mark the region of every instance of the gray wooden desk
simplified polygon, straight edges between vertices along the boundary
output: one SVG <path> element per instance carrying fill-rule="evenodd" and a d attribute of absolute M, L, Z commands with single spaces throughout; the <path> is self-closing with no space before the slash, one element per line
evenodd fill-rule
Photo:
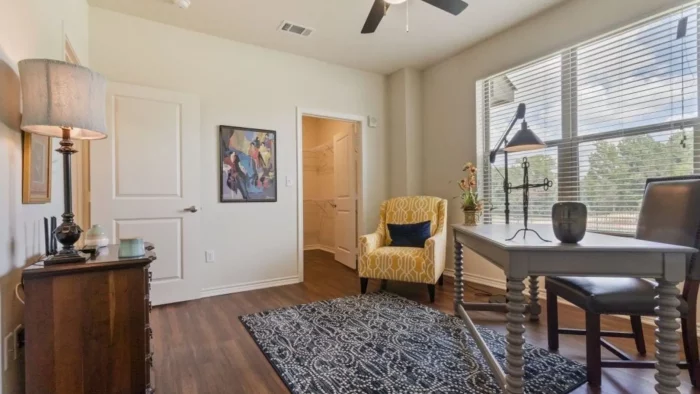
<path fill-rule="evenodd" d="M 525 329 L 524 325 L 526 306 L 523 280 L 529 276 L 536 282 L 537 276 L 591 276 L 656 278 L 659 284 L 657 288 L 656 349 L 656 392 L 664 394 L 679 393 L 678 343 L 679 315 L 677 308 L 679 304 L 677 284 L 686 278 L 686 255 L 697 252 L 693 248 L 650 242 L 629 238 L 590 233 L 578 244 L 561 244 L 555 238 L 550 225 L 536 225 L 530 226 L 551 243 L 541 241 L 533 234 L 507 241 L 522 225 L 517 224 L 505 225 L 494 224 L 472 227 L 453 225 L 455 241 L 455 313 L 462 318 L 479 347 L 497 380 L 507 393 L 522 393 L 524 386 L 524 366 L 523 349 Z M 502 369 L 478 333 L 466 310 L 476 309 L 463 301 L 463 247 L 467 247 L 503 270 L 507 278 L 507 347 L 506 368 Z"/>

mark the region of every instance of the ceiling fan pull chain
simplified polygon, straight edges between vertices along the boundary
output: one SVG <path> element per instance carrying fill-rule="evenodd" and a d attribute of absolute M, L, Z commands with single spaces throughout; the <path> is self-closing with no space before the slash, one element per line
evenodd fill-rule
<path fill-rule="evenodd" d="M 409 1 L 407 1 L 406 4 L 406 31 L 408 34 L 409 30 Z"/>

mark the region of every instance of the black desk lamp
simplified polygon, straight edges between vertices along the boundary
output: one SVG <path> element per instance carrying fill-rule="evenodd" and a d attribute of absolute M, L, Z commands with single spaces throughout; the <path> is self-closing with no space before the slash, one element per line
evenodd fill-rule
<path fill-rule="evenodd" d="M 524 119 L 526 110 L 525 103 L 520 103 L 513 118 L 510 123 L 508 128 L 499 140 L 494 148 L 490 153 L 489 160 L 493 166 L 497 155 L 503 145 L 504 157 L 505 165 L 503 187 L 505 198 L 505 220 L 508 225 L 510 219 L 509 196 L 511 190 L 523 190 L 523 198 L 524 228 L 517 231 L 515 235 L 507 240 L 512 240 L 517 234 L 523 231 L 524 235 L 529 231 L 534 232 L 538 237 L 544 241 L 549 242 L 541 237 L 536 231 L 527 228 L 529 200 L 529 189 L 541 187 L 547 190 L 552 186 L 552 181 L 546 178 L 539 184 L 529 184 L 529 163 L 525 157 L 521 165 L 524 171 L 523 178 L 523 184 L 518 186 L 513 186 L 509 183 L 508 176 L 508 152 L 519 152 L 543 149 L 546 145 L 532 130 L 528 128 L 526 121 L 522 121 L 521 128 L 513 137 L 509 142 L 507 139 L 508 135 L 518 121 Z"/>

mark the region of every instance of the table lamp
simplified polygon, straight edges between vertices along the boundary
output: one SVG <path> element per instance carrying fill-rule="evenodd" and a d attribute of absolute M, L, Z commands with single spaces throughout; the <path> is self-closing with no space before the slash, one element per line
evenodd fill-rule
<path fill-rule="evenodd" d="M 545 178 L 542 184 L 529 184 L 529 163 L 525 157 L 521 164 L 523 171 L 523 184 L 517 186 L 513 186 L 509 183 L 508 176 L 508 152 L 519 152 L 537 150 L 545 148 L 546 144 L 528 127 L 527 123 L 524 119 L 526 111 L 526 107 L 524 103 L 520 103 L 513 118 L 510 123 L 508 128 L 498 141 L 495 147 L 490 153 L 490 163 L 494 164 L 496 156 L 503 145 L 505 166 L 503 187 L 505 198 L 505 220 L 508 225 L 509 221 L 510 212 L 509 205 L 509 194 L 511 190 L 523 190 L 523 198 L 524 228 L 517 231 L 515 235 L 507 240 L 512 240 L 518 233 L 522 231 L 526 233 L 529 231 L 534 232 L 538 237 L 544 241 L 549 242 L 541 237 L 537 232 L 528 228 L 529 188 L 535 188 L 542 187 L 546 190 L 554 184 L 549 179 Z M 521 127 L 509 142 L 507 139 L 508 135 L 515 125 L 520 120 L 522 120 Z"/>
<path fill-rule="evenodd" d="M 19 69 L 23 109 L 21 129 L 27 132 L 60 138 L 60 147 L 56 151 L 63 154 L 64 193 L 64 211 L 61 224 L 54 231 L 57 240 L 62 244 L 62 248 L 57 254 L 47 257 L 46 264 L 85 262 L 87 258 L 75 249 L 74 245 L 80 238 L 82 231 L 74 221 L 72 208 L 71 171 L 71 155 L 77 152 L 73 147 L 73 140 L 90 140 L 106 138 L 106 81 L 103 76 L 84 67 L 50 59 L 27 59 L 19 62 Z"/>

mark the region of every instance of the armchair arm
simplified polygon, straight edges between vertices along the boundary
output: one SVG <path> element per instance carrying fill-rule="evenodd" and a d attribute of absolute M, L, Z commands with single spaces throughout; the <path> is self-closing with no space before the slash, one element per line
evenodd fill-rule
<path fill-rule="evenodd" d="M 376 232 L 374 233 L 362 236 L 359 239 L 360 248 L 359 255 L 362 256 L 366 255 L 372 252 L 380 247 L 384 244 L 384 236 L 381 234 Z"/>
<path fill-rule="evenodd" d="M 426 269 L 434 275 L 434 280 L 437 281 L 439 277 L 444 271 L 445 266 L 447 234 L 446 231 L 439 231 L 432 237 L 426 240 L 424 249 L 427 265 Z"/>

